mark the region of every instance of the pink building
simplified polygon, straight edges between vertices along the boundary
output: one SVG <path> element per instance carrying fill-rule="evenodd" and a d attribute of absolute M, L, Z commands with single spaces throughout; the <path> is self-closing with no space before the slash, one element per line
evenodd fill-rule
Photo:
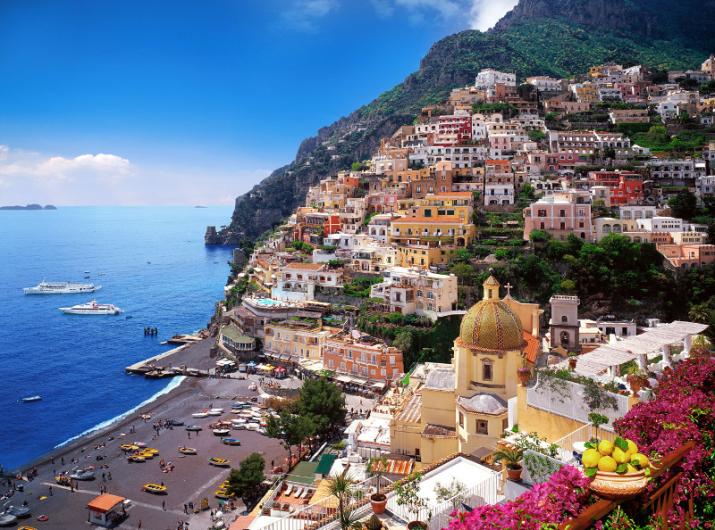
<path fill-rule="evenodd" d="M 525 222 L 524 229 L 524 239 L 528 240 L 532 230 L 542 230 L 548 232 L 555 239 L 565 240 L 571 234 L 585 240 L 592 240 L 591 207 L 580 194 L 568 192 L 556 192 L 553 194 L 542 198 L 523 210 L 523 214 Z"/>
<path fill-rule="evenodd" d="M 665 258 L 667 265 L 674 269 L 685 269 L 698 268 L 715 262 L 715 245 L 709 244 L 657 244 L 657 249 Z"/>

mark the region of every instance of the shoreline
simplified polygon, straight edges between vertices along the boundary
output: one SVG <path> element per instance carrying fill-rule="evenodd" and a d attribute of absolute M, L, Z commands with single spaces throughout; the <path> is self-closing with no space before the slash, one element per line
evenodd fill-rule
<path fill-rule="evenodd" d="M 137 421 L 142 414 L 151 413 L 164 405 L 170 400 L 189 392 L 196 382 L 187 377 L 167 392 L 166 387 L 143 402 L 121 414 L 98 424 L 88 430 L 60 443 L 50 451 L 39 456 L 16 470 L 23 476 L 32 468 L 49 464 L 55 459 L 62 458 L 82 447 L 107 436 L 111 432 L 126 427 L 131 423 Z M 167 388 L 174 381 L 168 381 Z M 101 426 L 105 422 L 110 422 L 105 425 Z"/>

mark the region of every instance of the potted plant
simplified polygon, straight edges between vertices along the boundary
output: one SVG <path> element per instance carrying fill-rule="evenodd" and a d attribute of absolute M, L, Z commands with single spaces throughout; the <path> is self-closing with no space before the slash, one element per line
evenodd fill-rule
<path fill-rule="evenodd" d="M 531 369 L 525 366 L 523 366 L 517 370 L 517 374 L 521 384 L 525 387 L 531 378 Z"/>
<path fill-rule="evenodd" d="M 522 467 L 520 463 L 523 456 L 523 450 L 519 448 L 504 448 L 494 453 L 494 461 L 497 462 L 502 461 L 505 466 L 507 471 L 507 475 L 510 480 L 517 481 L 521 480 Z"/>
<path fill-rule="evenodd" d="M 575 370 L 577 363 L 577 358 L 578 354 L 574 352 L 569 352 L 568 357 L 568 362 L 570 370 Z"/>
<path fill-rule="evenodd" d="M 629 374 L 626 379 L 629 385 L 633 394 L 637 395 L 639 391 L 643 388 L 648 385 L 648 380 L 646 374 L 640 371 Z"/>
<path fill-rule="evenodd" d="M 387 461 L 386 457 L 383 456 L 371 458 L 368 464 L 368 473 L 372 476 L 376 477 L 376 492 L 370 496 L 370 501 L 374 514 L 381 514 L 385 512 L 387 501 L 387 496 L 380 492 L 380 485 L 382 476 L 387 469 Z"/>
<path fill-rule="evenodd" d="M 357 497 L 354 487 L 354 480 L 343 472 L 342 474 L 329 477 L 328 488 L 330 494 L 336 498 L 338 502 L 337 511 L 337 517 L 341 530 L 349 530 L 358 527 L 357 517 L 353 513 L 352 503 Z"/>
<path fill-rule="evenodd" d="M 382 530 L 383 528 L 382 522 L 380 520 L 377 516 L 378 515 L 373 514 L 364 526 L 365 530 Z"/>
<path fill-rule="evenodd" d="M 419 485 L 422 475 L 421 473 L 413 473 L 412 475 L 397 483 L 395 487 L 396 501 L 398 505 L 404 507 L 405 510 L 415 518 L 407 525 L 408 530 L 427 530 L 428 526 L 426 522 L 419 520 L 421 510 L 427 506 L 426 502 L 419 494 Z"/>

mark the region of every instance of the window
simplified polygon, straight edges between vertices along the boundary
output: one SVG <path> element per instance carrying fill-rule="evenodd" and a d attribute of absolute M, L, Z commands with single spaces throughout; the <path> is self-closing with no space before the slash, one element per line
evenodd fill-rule
<path fill-rule="evenodd" d="M 488 422 L 484 420 L 477 420 L 476 423 L 476 432 L 477 434 L 488 435 Z"/>
<path fill-rule="evenodd" d="M 491 381 L 493 377 L 493 367 L 490 361 L 483 361 L 482 368 L 482 375 L 483 375 L 482 379 L 485 381 Z"/>
<path fill-rule="evenodd" d="M 565 315 L 564 314 L 561 318 L 562 323 L 567 323 L 568 321 L 568 317 Z"/>
<path fill-rule="evenodd" d="M 502 430 L 505 431 L 508 429 L 508 418 L 504 418 L 502 421 Z"/>
<path fill-rule="evenodd" d="M 462 427 L 464 427 L 464 414 L 460 411 L 458 416 L 459 420 L 459 425 Z"/>

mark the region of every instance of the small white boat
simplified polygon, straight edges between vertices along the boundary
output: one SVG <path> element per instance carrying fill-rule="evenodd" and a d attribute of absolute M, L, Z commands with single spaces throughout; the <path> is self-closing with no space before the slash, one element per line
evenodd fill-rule
<path fill-rule="evenodd" d="M 32 395 L 34 396 L 30 396 L 22 398 L 22 402 L 26 402 L 26 403 L 30 402 L 34 402 L 42 400 L 42 396 L 38 395 Z"/>
<path fill-rule="evenodd" d="M 208 411 L 208 415 L 215 416 L 219 416 L 225 411 L 221 408 L 213 408 Z"/>
<path fill-rule="evenodd" d="M 192 416 L 194 418 L 205 418 L 209 416 L 208 412 L 196 412 L 198 413 L 193 413 Z"/>
<path fill-rule="evenodd" d="M 59 310 L 66 314 L 87 315 L 116 315 L 122 312 L 121 309 L 111 304 L 100 304 L 93 300 L 84 304 L 79 304 L 69 307 L 60 307 Z"/>

